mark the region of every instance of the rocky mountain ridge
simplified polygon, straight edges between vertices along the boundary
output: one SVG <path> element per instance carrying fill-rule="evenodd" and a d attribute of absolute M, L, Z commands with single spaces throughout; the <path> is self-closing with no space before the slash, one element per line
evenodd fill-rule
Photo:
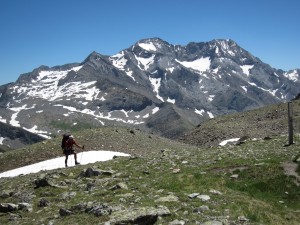
<path fill-rule="evenodd" d="M 43 65 L 29 73 L 22 74 L 16 82 L 0 86 L 0 120 L 5 123 L 30 130 L 46 138 L 53 137 L 65 131 L 98 126 L 133 126 L 171 138 L 176 138 L 205 120 L 221 115 L 236 112 L 244 111 L 262 106 L 292 99 L 299 93 L 299 70 L 284 71 L 272 68 L 239 46 L 233 40 L 213 40 L 209 42 L 193 43 L 183 46 L 170 44 L 158 38 L 151 38 L 142 40 L 113 56 L 105 56 L 95 52 L 91 53 L 82 63 L 74 63 L 50 68 Z"/>

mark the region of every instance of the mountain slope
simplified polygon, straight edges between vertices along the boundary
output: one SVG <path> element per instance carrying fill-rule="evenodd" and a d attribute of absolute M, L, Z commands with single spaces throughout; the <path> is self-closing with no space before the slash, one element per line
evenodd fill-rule
<path fill-rule="evenodd" d="M 288 103 L 280 103 L 263 107 L 259 109 L 251 110 L 244 112 L 221 116 L 205 122 L 201 124 L 196 128 L 188 132 L 179 138 L 180 141 L 190 144 L 200 146 L 218 146 L 222 141 L 230 139 L 241 138 L 244 140 L 251 139 L 255 139 L 270 138 L 278 136 L 288 136 Z M 294 134 L 297 135 L 300 133 L 300 99 L 296 99 L 292 101 L 293 115 L 293 122 Z"/>
<path fill-rule="evenodd" d="M 287 224 L 295 225 L 299 223 L 300 192 L 296 177 L 287 175 L 284 165 L 290 165 L 294 157 L 299 151 L 299 137 L 293 146 L 283 147 L 287 137 L 276 137 L 270 140 L 247 140 L 243 145 L 205 148 L 200 148 L 144 133 L 140 131 L 121 128 L 106 128 L 82 130 L 74 134 L 76 139 L 87 146 L 85 150 L 94 149 L 108 149 L 130 153 L 132 157 L 117 157 L 110 161 L 59 169 L 9 178 L 0 178 L 1 191 L 0 220 L 1 224 L 79 224 L 113 224 L 249 224 Z M 59 147 L 60 137 L 20 149 L 0 155 L 0 171 L 13 165 L 20 166 L 33 160 L 38 161 L 51 158 L 60 155 L 61 151 Z"/>
<path fill-rule="evenodd" d="M 82 63 L 74 63 L 50 68 L 43 65 L 29 73 L 21 75 L 17 81 L 0 87 L 0 120 L 11 125 L 33 130 L 37 133 L 49 138 L 67 130 L 75 130 L 83 128 L 103 126 L 134 126 L 173 138 L 178 137 L 193 126 L 216 116 L 253 109 L 266 105 L 288 100 L 295 97 L 299 92 L 299 70 L 284 71 L 274 69 L 261 61 L 239 46 L 233 40 L 213 40 L 209 42 L 193 43 L 183 46 L 170 44 L 158 38 L 151 38 L 142 40 L 113 56 L 105 56 L 95 52 L 91 53 Z M 174 123 L 170 120 L 158 120 L 157 116 L 168 118 L 164 113 L 169 113 L 172 108 L 174 117 L 178 123 Z"/>
<path fill-rule="evenodd" d="M 13 149 L 24 147 L 26 145 L 30 145 L 44 140 L 46 139 L 38 135 L 22 129 L 17 127 L 16 127 L 0 122 L 0 152 L 4 152 L 8 150 Z"/>

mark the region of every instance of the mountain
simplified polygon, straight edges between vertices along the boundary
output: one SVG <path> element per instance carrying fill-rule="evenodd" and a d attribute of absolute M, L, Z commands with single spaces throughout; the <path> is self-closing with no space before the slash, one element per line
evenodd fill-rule
<path fill-rule="evenodd" d="M 53 137 L 62 132 L 101 126 L 133 126 L 171 138 L 178 137 L 188 130 L 205 121 L 216 116 L 258 108 L 267 105 L 289 100 L 295 97 L 299 92 L 299 69 L 287 71 L 275 69 L 249 53 L 232 40 L 213 40 L 209 42 L 191 43 L 184 46 L 170 44 L 158 38 L 153 38 L 142 40 L 112 56 L 105 56 L 93 51 L 83 62 L 53 67 L 42 66 L 29 73 L 22 74 L 16 82 L 0 86 L 0 120 L 4 123 L 23 128 L 47 138 Z"/>
<path fill-rule="evenodd" d="M 18 127 L 14 127 L 10 125 L 0 122 L 0 152 L 4 152 L 8 150 L 13 149 L 24 147 L 26 145 L 28 145 L 43 141 L 46 139 L 38 135 L 31 132 Z"/>

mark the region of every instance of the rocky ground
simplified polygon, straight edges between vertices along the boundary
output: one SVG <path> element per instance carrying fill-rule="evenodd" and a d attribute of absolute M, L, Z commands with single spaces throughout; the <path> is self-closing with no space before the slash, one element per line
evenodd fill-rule
<path fill-rule="evenodd" d="M 262 115 L 258 110 L 229 118 L 225 117 L 211 120 L 204 126 L 211 127 L 211 144 L 200 146 L 190 141 L 184 143 L 163 138 L 134 129 L 111 127 L 83 130 L 73 133 L 78 142 L 86 146 L 85 150 L 108 150 L 129 153 L 132 157 L 117 157 L 110 161 L 59 169 L 11 178 L 0 178 L 0 224 L 35 224 L 54 225 L 79 224 L 114 225 L 129 224 L 152 225 L 210 224 L 219 225 L 248 224 L 278 224 L 298 225 L 300 208 L 299 169 L 300 159 L 299 134 L 295 133 L 293 145 L 287 145 L 288 138 L 281 129 L 286 128 L 278 106 L 272 106 L 275 111 L 264 110 Z M 45 141 L 0 155 L 0 172 L 62 155 L 60 144 L 61 137 Z M 241 137 L 236 124 L 243 122 L 240 127 L 248 126 L 249 132 L 258 136 L 248 136 L 224 146 L 216 146 L 219 141 L 234 137 Z M 250 123 L 252 117 L 256 122 L 258 117 L 267 123 L 254 126 L 257 130 L 250 131 L 253 127 Z M 264 135 L 265 129 L 269 130 L 273 127 L 277 127 L 273 135 Z M 195 135 L 194 140 L 199 139 L 199 135 Z M 222 128 L 228 132 L 222 133 Z"/>
<path fill-rule="evenodd" d="M 298 224 L 299 220 L 300 198 L 300 192 L 296 177 L 287 175 L 281 163 L 287 162 L 292 163 L 299 152 L 299 145 L 295 144 L 288 147 L 283 147 L 287 137 L 265 140 L 250 140 L 242 143 L 213 148 L 200 148 L 173 142 L 168 144 L 162 140 L 158 139 L 153 142 L 148 136 L 149 140 L 148 145 L 154 149 L 146 154 L 134 155 L 127 157 L 118 157 L 111 161 L 48 171 L 12 178 L 0 178 L 0 185 L 1 189 L 0 224 L 110 224 L 168 224 L 172 225 L 189 224 Z M 167 148 L 158 148 L 164 145 Z M 159 147 L 155 148 L 155 142 Z"/>
<path fill-rule="evenodd" d="M 199 146 L 217 146 L 221 141 L 232 138 L 264 138 L 281 135 L 287 135 L 288 131 L 288 107 L 287 103 L 282 103 L 280 104 L 276 104 L 254 110 L 250 110 L 242 113 L 231 114 L 224 116 L 218 117 L 212 120 L 207 121 L 201 124 L 195 129 L 180 137 L 181 142 Z M 293 101 L 293 124 L 295 132 L 300 133 L 300 99 Z"/>

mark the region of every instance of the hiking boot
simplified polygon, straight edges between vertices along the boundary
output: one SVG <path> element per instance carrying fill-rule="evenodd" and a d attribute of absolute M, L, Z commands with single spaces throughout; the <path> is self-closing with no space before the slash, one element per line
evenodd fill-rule
<path fill-rule="evenodd" d="M 81 164 L 79 162 L 75 162 L 75 165 Z"/>
<path fill-rule="evenodd" d="M 65 167 L 68 167 L 67 163 L 66 165 L 65 163 Z"/>

